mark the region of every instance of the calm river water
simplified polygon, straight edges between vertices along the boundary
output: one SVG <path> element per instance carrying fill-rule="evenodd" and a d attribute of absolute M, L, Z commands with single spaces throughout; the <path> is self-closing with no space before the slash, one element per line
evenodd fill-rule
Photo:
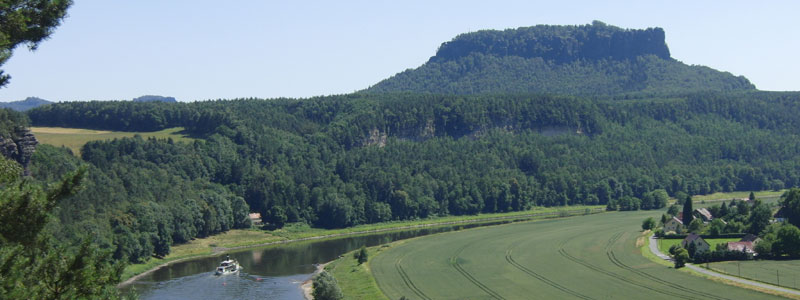
<path fill-rule="evenodd" d="M 125 288 L 124 292 L 134 291 L 142 299 L 284 299 L 300 300 L 304 299 L 300 285 L 311 276 L 315 269 L 315 264 L 328 262 L 347 252 L 366 246 L 375 246 L 399 240 L 435 233 L 457 230 L 479 226 L 494 225 L 509 221 L 491 223 L 458 225 L 443 227 L 436 227 L 353 236 L 319 241 L 310 241 L 252 249 L 229 253 L 231 257 L 239 261 L 244 269 L 238 274 L 215 276 L 213 271 L 224 258 L 225 254 L 214 257 L 200 258 L 173 264 L 153 272 Z"/>

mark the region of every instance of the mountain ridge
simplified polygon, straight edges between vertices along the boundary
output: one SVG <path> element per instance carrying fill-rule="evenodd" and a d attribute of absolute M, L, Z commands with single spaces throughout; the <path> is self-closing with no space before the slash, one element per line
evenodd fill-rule
<path fill-rule="evenodd" d="M 662 28 L 634 29 L 623 29 L 596 21 L 590 25 L 542 25 L 503 30 L 483 30 L 459 35 L 452 40 L 442 44 L 435 55 L 420 67 L 403 71 L 362 91 L 369 93 L 400 92 L 455 94 L 537 93 L 545 93 L 586 96 L 613 95 L 636 93 L 661 93 L 712 91 L 755 90 L 755 86 L 746 78 L 703 66 L 687 65 L 671 57 L 665 41 L 665 34 Z"/>

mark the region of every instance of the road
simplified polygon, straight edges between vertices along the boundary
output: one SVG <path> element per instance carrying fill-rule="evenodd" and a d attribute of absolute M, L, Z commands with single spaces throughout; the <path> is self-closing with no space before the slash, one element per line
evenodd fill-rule
<path fill-rule="evenodd" d="M 723 274 L 707 269 L 691 264 L 686 264 L 686 267 L 703 274 L 724 279 L 746 285 L 757 287 L 762 289 L 771 290 L 783 293 L 800 296 L 800 291 L 776 286 L 772 285 L 736 277 Z M 668 261 L 673 262 L 671 258 L 663 253 L 658 248 L 655 236 L 650 236 L 649 247 L 652 253 L 661 258 Z"/>

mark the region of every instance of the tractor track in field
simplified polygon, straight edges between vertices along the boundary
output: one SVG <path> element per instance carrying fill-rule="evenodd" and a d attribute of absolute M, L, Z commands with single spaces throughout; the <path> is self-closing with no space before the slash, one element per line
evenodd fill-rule
<path fill-rule="evenodd" d="M 467 246 L 469 246 L 473 243 L 469 243 L 458 249 L 450 259 L 451 266 L 463 276 L 479 288 L 495 299 L 505 300 L 505 298 L 475 278 L 468 272 L 462 267 L 458 261 L 459 256 Z"/>
<path fill-rule="evenodd" d="M 395 262 L 395 267 L 404 283 L 408 288 L 412 290 L 412 292 L 421 298 L 427 300 L 433 300 L 429 297 L 416 286 L 405 271 L 402 266 L 402 261 L 405 255 Z"/>
<path fill-rule="evenodd" d="M 649 290 L 649 291 L 675 297 L 685 299 L 705 299 L 703 298 L 697 298 L 678 293 L 671 291 L 634 283 L 629 279 L 615 273 L 594 265 L 569 254 L 565 249 L 564 245 L 573 239 L 577 238 L 579 236 L 575 236 L 562 241 L 558 246 L 558 253 L 563 257 L 596 272 L 606 275 L 627 284 Z M 621 231 L 620 233 L 613 235 L 606 244 L 608 250 L 623 234 Z M 593 232 L 580 235 L 581 236 L 588 235 L 594 233 Z"/>
<path fill-rule="evenodd" d="M 725 300 L 728 299 L 723 297 L 690 288 L 661 279 L 648 273 L 634 268 L 624 263 L 620 259 L 619 260 L 611 249 L 624 234 L 624 232 L 619 232 L 610 239 L 606 246 L 606 253 L 608 258 L 614 265 L 655 282 L 669 287 L 678 290 L 691 294 L 700 295 L 709 299 Z"/>
<path fill-rule="evenodd" d="M 609 251 L 612 246 L 621 238 L 624 233 L 625 232 L 619 232 L 615 234 L 608 240 L 604 250 Z"/>
<path fill-rule="evenodd" d="M 618 274 L 608 271 L 577 258 L 567 253 L 563 248 L 558 251 L 560 255 L 589 269 L 616 279 L 621 282 L 646 289 L 652 292 L 660 293 L 665 295 L 672 296 L 684 299 L 703 299 L 701 298 L 695 298 L 678 293 L 660 289 L 632 283 L 630 279 L 624 277 Z"/>
<path fill-rule="evenodd" d="M 703 297 L 709 299 L 726 300 L 729 298 L 720 297 L 716 295 L 693 289 L 682 286 L 662 279 L 642 271 L 636 269 L 627 265 L 618 259 L 615 255 L 613 251 L 608 251 L 607 255 L 610 261 L 619 267 L 623 269 L 634 273 L 658 283 L 662 284 L 674 289 L 703 296 Z"/>
<path fill-rule="evenodd" d="M 516 268 L 534 278 L 552 287 L 561 291 L 579 298 L 588 300 L 595 299 L 574 291 L 555 282 L 516 262 L 511 255 L 513 246 L 507 250 L 505 258 L 507 262 Z"/>

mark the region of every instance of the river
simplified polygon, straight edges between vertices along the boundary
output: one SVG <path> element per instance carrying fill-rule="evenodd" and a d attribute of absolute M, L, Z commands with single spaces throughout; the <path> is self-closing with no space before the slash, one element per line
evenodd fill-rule
<path fill-rule="evenodd" d="M 204 257 L 175 263 L 152 272 L 122 290 L 126 293 L 136 292 L 140 299 L 283 299 L 299 300 L 304 299 L 300 286 L 315 270 L 315 264 L 323 263 L 333 260 L 343 254 L 361 247 L 385 244 L 394 241 L 436 233 L 481 226 L 501 224 L 510 221 L 501 221 L 490 223 L 454 225 L 377 233 L 323 240 L 299 242 L 238 251 L 211 257 Z M 213 272 L 226 255 L 238 260 L 244 269 L 238 274 L 215 276 Z"/>

